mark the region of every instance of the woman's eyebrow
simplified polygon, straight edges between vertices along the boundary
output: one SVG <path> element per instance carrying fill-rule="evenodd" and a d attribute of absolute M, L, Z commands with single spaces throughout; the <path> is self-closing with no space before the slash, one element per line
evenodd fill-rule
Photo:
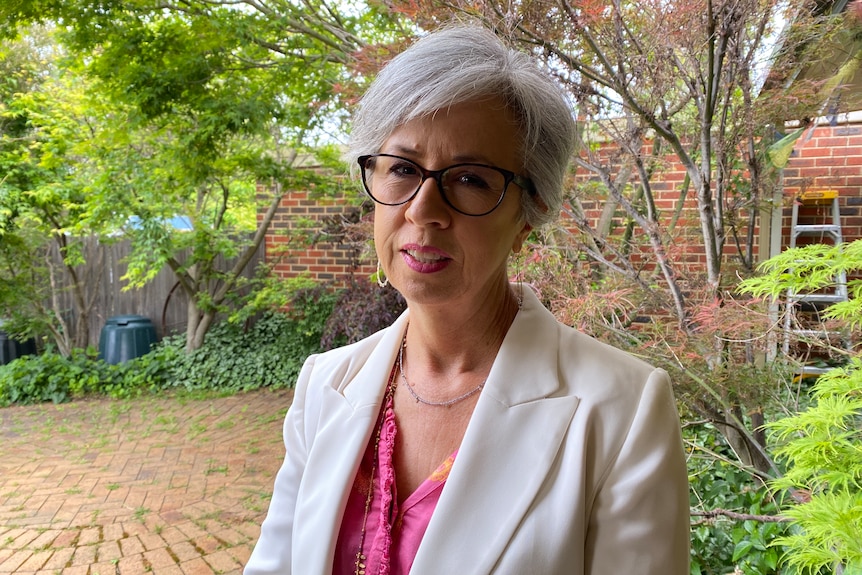
<path fill-rule="evenodd" d="M 471 153 L 460 153 L 450 157 L 451 165 L 462 163 L 473 163 L 495 165 L 489 158 L 481 154 Z M 423 153 L 418 148 L 407 145 L 395 144 L 391 146 L 393 151 L 385 151 L 380 152 L 397 155 L 405 155 L 406 158 L 415 161 L 414 158 Z"/>

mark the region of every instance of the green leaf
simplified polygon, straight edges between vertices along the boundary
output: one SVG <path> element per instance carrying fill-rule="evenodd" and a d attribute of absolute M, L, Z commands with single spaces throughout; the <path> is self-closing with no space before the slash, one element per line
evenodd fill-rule
<path fill-rule="evenodd" d="M 734 548 L 732 558 L 734 562 L 747 555 L 751 551 L 754 546 L 753 543 L 747 540 L 739 541 Z"/>
<path fill-rule="evenodd" d="M 793 150 L 795 143 L 805 130 L 805 128 L 800 128 L 769 146 L 767 150 L 767 155 L 771 163 L 774 167 L 781 168 L 785 167 Z"/>

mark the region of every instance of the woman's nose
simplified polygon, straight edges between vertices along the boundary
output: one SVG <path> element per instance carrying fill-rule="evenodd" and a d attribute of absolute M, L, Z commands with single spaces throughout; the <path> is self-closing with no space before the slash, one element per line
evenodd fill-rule
<path fill-rule="evenodd" d="M 445 201 L 436 178 L 428 177 L 421 184 L 416 194 L 408 204 L 405 213 L 405 217 L 414 224 L 421 225 L 436 224 L 446 226 L 451 218 L 451 209 Z"/>

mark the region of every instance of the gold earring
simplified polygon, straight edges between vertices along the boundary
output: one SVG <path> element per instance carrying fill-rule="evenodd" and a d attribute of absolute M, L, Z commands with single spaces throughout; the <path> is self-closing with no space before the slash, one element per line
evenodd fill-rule
<path fill-rule="evenodd" d="M 378 259 L 377 266 L 377 270 L 375 275 L 376 279 L 378 285 L 382 288 L 386 287 L 388 285 L 389 281 L 382 269 L 380 261 Z"/>
<path fill-rule="evenodd" d="M 514 276 L 512 280 L 517 283 L 517 289 L 513 290 L 516 298 L 519 311 L 522 307 L 523 301 L 523 287 L 524 279 L 522 267 L 523 257 L 522 252 L 513 250 L 514 268 Z"/>

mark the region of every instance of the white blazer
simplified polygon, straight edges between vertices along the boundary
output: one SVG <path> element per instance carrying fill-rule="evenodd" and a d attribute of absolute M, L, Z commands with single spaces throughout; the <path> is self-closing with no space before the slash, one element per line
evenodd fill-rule
<path fill-rule="evenodd" d="M 641 575 L 689 575 L 689 501 L 686 465 L 677 413 L 667 373 L 559 323 L 527 289 L 523 304 L 503 342 L 467 428 L 456 459 L 413 564 L 411 575 Z M 286 458 L 276 478 L 272 500 L 257 543 L 244 571 L 245 575 L 331 575 L 334 550 L 348 494 L 374 426 L 389 375 L 406 327 L 409 310 L 388 328 L 360 342 L 308 358 L 298 379 L 294 400 L 284 423 Z"/>

